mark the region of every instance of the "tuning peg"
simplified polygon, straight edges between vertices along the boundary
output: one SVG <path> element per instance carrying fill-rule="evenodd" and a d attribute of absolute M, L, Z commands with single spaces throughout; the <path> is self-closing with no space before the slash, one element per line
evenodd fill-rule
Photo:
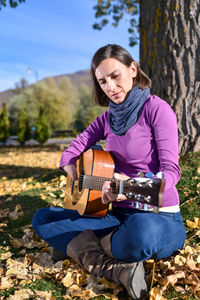
<path fill-rule="evenodd" d="M 135 201 L 132 202 L 132 207 L 137 208 L 139 208 L 136 206 L 139 206 L 139 203 Z"/>
<path fill-rule="evenodd" d="M 132 185 L 132 184 L 136 183 L 136 180 L 134 178 L 130 178 L 129 180 L 128 178 L 128 183 Z"/>
<path fill-rule="evenodd" d="M 137 176 L 140 177 L 145 177 L 145 174 L 142 172 L 138 172 Z"/>
<path fill-rule="evenodd" d="M 149 178 L 153 178 L 154 176 L 153 172 L 147 172 L 146 174 L 145 172 L 145 177 Z"/>
<path fill-rule="evenodd" d="M 142 195 L 140 194 L 139 193 L 136 197 L 136 198 L 139 202 L 142 198 Z"/>
<path fill-rule="evenodd" d="M 150 197 L 152 196 L 147 196 L 143 199 L 147 202 L 150 203 L 152 198 Z"/>
<path fill-rule="evenodd" d="M 126 197 L 129 199 L 132 199 L 133 197 L 133 193 L 129 192 L 130 193 L 126 193 Z"/>
<path fill-rule="evenodd" d="M 160 172 L 157 172 L 156 175 L 157 178 L 162 179 L 164 178 L 164 174 L 161 170 Z"/>
<path fill-rule="evenodd" d="M 139 202 L 135 202 L 135 208 L 137 208 L 138 210 L 139 206 Z"/>
<path fill-rule="evenodd" d="M 148 210 L 148 205 L 147 204 L 143 204 L 143 208 L 145 211 Z"/>

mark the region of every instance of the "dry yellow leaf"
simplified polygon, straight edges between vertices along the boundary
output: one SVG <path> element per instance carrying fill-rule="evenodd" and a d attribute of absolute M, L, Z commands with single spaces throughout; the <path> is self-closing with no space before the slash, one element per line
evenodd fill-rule
<path fill-rule="evenodd" d="M 65 196 L 65 192 L 63 192 L 60 194 L 60 198 L 64 198 Z"/>
<path fill-rule="evenodd" d="M 81 286 L 86 284 L 87 283 L 88 275 L 86 272 L 82 272 L 78 274 L 77 273 L 77 277 L 76 280 L 78 285 Z"/>
<path fill-rule="evenodd" d="M 14 211 L 9 213 L 9 218 L 13 220 L 15 220 L 19 219 L 19 217 L 24 215 L 23 211 Z"/>
<path fill-rule="evenodd" d="M 35 293 L 38 297 L 38 299 L 47 300 L 52 300 L 56 298 L 52 297 L 52 292 L 44 291 L 34 290 Z"/>
<path fill-rule="evenodd" d="M 9 208 L 4 209 L 0 210 L 0 218 L 4 218 L 8 217 L 9 211 L 10 211 Z"/>
<path fill-rule="evenodd" d="M 40 194 L 40 196 L 42 200 L 46 200 L 47 198 L 47 196 L 43 194 Z"/>
<path fill-rule="evenodd" d="M 29 278 L 21 280 L 19 284 L 18 283 L 18 287 L 21 287 L 19 288 L 23 287 L 28 284 L 32 284 L 32 280 L 31 280 Z"/>
<path fill-rule="evenodd" d="M 15 207 L 14 211 L 17 212 L 22 211 L 22 208 L 20 204 L 17 204 Z"/>
<path fill-rule="evenodd" d="M 184 252 L 187 254 L 193 254 L 193 250 L 191 246 L 187 245 L 185 248 Z"/>
<path fill-rule="evenodd" d="M 198 285 L 200 289 L 200 281 L 196 274 L 194 273 L 193 273 L 189 275 L 185 281 L 186 284 Z"/>
<path fill-rule="evenodd" d="M 162 290 L 158 288 L 154 287 L 155 288 L 152 288 L 149 294 L 149 300 L 164 300 L 167 299 L 162 296 Z"/>
<path fill-rule="evenodd" d="M 7 267 L 6 276 L 10 277 L 14 277 L 20 279 L 26 279 L 28 274 L 28 270 L 27 268 L 28 266 L 23 263 L 19 261 L 15 260 L 9 258 L 7 261 Z"/>
<path fill-rule="evenodd" d="M 0 223 L 0 228 L 5 227 L 7 227 L 7 223 Z"/>
<path fill-rule="evenodd" d="M 74 284 L 74 279 L 72 273 L 73 272 L 68 272 L 64 278 L 63 277 L 62 282 L 65 287 L 69 287 Z M 80 290 L 80 287 L 79 288 Z"/>
<path fill-rule="evenodd" d="M 13 254 L 10 252 L 4 252 L 6 253 L 1 253 L 0 255 L 0 259 L 3 260 L 10 258 Z"/>
<path fill-rule="evenodd" d="M 187 226 L 191 229 L 194 229 L 198 227 L 198 225 L 196 223 L 189 220 L 186 220 L 186 222 Z"/>
<path fill-rule="evenodd" d="M 200 228 L 200 218 L 194 217 L 194 220 L 198 227 Z"/>
<path fill-rule="evenodd" d="M 6 198 L 5 202 L 9 202 L 13 200 L 13 197 L 11 196 L 7 198 Z"/>
<path fill-rule="evenodd" d="M 174 286 L 175 291 L 179 292 L 183 294 L 185 294 L 183 293 L 187 291 L 183 288 L 185 287 L 179 286 Z"/>
<path fill-rule="evenodd" d="M 183 256 L 181 255 L 176 255 L 174 259 L 175 264 L 180 265 L 178 266 L 183 266 L 185 264 L 186 260 L 187 259 Z"/>
<path fill-rule="evenodd" d="M 34 296 L 34 292 L 30 289 L 19 289 L 21 290 L 16 290 L 14 295 L 10 295 L 8 298 L 8 300 L 21 300 L 30 299 L 32 295 L 33 296 Z"/>
<path fill-rule="evenodd" d="M 200 264 L 200 255 L 198 255 L 196 259 L 197 263 Z"/>
<path fill-rule="evenodd" d="M 63 270 L 65 270 L 69 267 L 70 263 L 70 261 L 71 260 L 68 259 L 64 260 L 62 264 L 63 266 Z"/>
<path fill-rule="evenodd" d="M 1 277 L 0 286 L 1 291 L 3 289 L 8 289 L 12 287 L 13 285 L 12 280 L 6 277 Z"/>
<path fill-rule="evenodd" d="M 23 240 L 22 239 L 12 238 L 14 239 L 10 239 L 11 244 L 12 242 L 13 247 L 18 249 L 19 248 L 23 246 L 24 244 Z"/>
<path fill-rule="evenodd" d="M 192 255 L 189 255 L 187 258 L 186 264 L 192 271 L 196 271 L 200 272 L 200 267 L 197 267 L 196 264 L 193 259 Z"/>
<path fill-rule="evenodd" d="M 178 272 L 174 274 L 166 276 L 159 280 L 160 284 L 163 286 L 162 289 L 164 291 L 170 283 L 173 287 L 175 285 L 178 280 L 178 279 L 183 278 L 185 278 L 185 272 L 183 271 L 179 271 L 181 272 Z"/>

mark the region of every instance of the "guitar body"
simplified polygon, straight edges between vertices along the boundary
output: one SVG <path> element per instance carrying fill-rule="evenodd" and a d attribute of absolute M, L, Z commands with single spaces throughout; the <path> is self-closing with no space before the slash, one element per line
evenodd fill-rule
<path fill-rule="evenodd" d="M 108 205 L 103 204 L 101 200 L 101 191 L 97 190 L 93 190 L 86 188 L 82 188 L 79 181 L 72 181 L 70 176 L 68 174 L 67 178 L 66 191 L 64 202 L 64 208 L 76 210 L 78 211 L 80 215 L 86 215 L 96 217 L 104 217 L 106 214 L 108 209 Z M 82 154 L 80 158 L 77 162 L 77 166 L 78 178 L 82 175 L 87 175 L 96 176 L 100 177 L 113 178 L 114 170 L 114 162 L 112 157 L 110 153 L 105 151 L 94 149 L 91 148 Z"/>

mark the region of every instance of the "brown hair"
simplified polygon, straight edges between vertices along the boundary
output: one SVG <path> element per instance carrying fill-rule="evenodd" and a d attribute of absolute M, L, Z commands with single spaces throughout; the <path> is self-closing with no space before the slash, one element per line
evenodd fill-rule
<path fill-rule="evenodd" d="M 94 55 L 92 59 L 91 68 L 91 72 L 93 87 L 93 95 L 96 103 L 102 106 L 108 106 L 109 100 L 109 99 L 103 91 L 100 86 L 96 78 L 95 73 L 96 69 L 100 64 L 103 60 L 110 58 L 114 58 L 116 59 L 128 67 L 130 66 L 132 62 L 135 62 L 137 67 L 137 75 L 135 79 L 134 84 L 137 84 L 139 88 L 143 89 L 152 87 L 151 86 L 151 81 L 149 77 L 143 72 L 127 50 L 120 46 L 115 44 L 109 44 L 105 46 L 98 49 Z"/>

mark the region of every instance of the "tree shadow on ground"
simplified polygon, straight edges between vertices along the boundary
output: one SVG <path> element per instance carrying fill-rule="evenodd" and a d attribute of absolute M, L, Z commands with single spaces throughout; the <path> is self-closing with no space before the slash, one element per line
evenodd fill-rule
<path fill-rule="evenodd" d="M 33 177 L 34 178 L 41 182 L 47 181 L 66 173 L 63 171 L 59 169 L 55 169 L 36 167 L 28 167 L 22 166 L 10 165 L 0 164 L 0 178 L 6 177 L 8 179 L 16 179 Z"/>
<path fill-rule="evenodd" d="M 5 244 L 5 241 L 10 244 L 10 239 L 9 234 L 12 234 L 13 237 L 21 237 L 22 233 L 21 230 L 24 226 L 29 225 L 32 223 L 32 219 L 35 212 L 40 208 L 49 206 L 49 203 L 44 201 L 40 198 L 40 190 L 36 188 L 35 189 L 31 189 L 13 196 L 13 195 L 8 194 L 1 196 L 0 197 L 1 206 L 1 210 L 5 209 L 9 209 L 9 212 L 16 210 L 16 206 L 18 205 L 18 210 L 20 205 L 22 212 L 23 210 L 23 215 L 16 219 L 9 218 L 7 225 L 4 230 L 1 230 L 0 239 L 0 245 Z M 1 222 L 5 222 L 8 218 L 8 217 L 4 218 L 1 218 Z M 8 202 L 7 199 L 11 199 Z"/>
<path fill-rule="evenodd" d="M 50 152 L 58 151 L 62 151 L 67 148 L 67 142 L 66 144 L 62 144 L 46 145 L 33 145 L 29 146 L 29 145 L 23 147 L 21 146 L 0 146 L 0 153 L 4 154 L 15 151 L 17 152 L 20 151 L 30 152 L 35 153 L 43 151 Z"/>

